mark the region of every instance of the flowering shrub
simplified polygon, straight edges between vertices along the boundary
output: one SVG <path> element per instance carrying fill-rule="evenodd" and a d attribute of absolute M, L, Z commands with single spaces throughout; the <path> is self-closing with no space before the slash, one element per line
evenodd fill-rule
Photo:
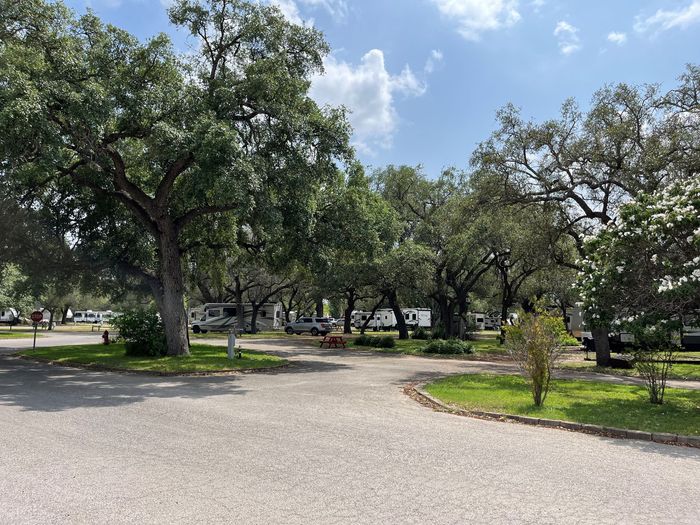
<path fill-rule="evenodd" d="M 640 196 L 637 201 L 626 204 L 621 209 L 619 222 L 610 224 L 595 237 L 586 241 L 586 251 L 589 255 L 582 263 L 584 270 L 578 275 L 578 288 L 584 304 L 584 313 L 590 326 L 614 326 L 640 335 L 640 342 L 644 342 L 645 334 L 662 332 L 667 337 L 663 346 L 667 346 L 680 327 L 684 314 L 687 322 L 697 322 L 697 312 L 700 307 L 700 180 L 677 183 L 658 193 Z M 659 345 L 660 338 L 656 334 L 649 343 Z"/>

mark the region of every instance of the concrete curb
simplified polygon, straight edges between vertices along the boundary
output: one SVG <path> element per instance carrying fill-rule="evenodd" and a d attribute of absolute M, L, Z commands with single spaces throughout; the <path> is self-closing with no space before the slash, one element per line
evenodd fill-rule
<path fill-rule="evenodd" d="M 700 448 L 700 436 L 688 436 L 666 433 L 654 433 L 635 430 L 610 427 L 566 421 L 545 419 L 501 413 L 462 409 L 451 406 L 435 398 L 423 390 L 425 383 L 415 385 L 409 385 L 404 389 L 405 393 L 424 405 L 429 406 L 435 410 L 467 417 L 517 423 L 544 427 L 555 428 L 621 439 L 632 439 L 672 445 L 685 446 L 696 448 Z"/>
<path fill-rule="evenodd" d="M 62 362 L 23 355 L 16 353 L 10 356 L 32 362 L 67 368 L 73 368 L 85 370 L 123 374 L 156 377 L 198 377 L 239 375 L 257 373 L 272 373 L 290 366 L 289 361 L 276 366 L 253 368 L 227 369 L 211 371 L 189 372 L 171 372 L 140 370 L 125 369 L 92 364 L 86 364 L 70 362 Z"/>

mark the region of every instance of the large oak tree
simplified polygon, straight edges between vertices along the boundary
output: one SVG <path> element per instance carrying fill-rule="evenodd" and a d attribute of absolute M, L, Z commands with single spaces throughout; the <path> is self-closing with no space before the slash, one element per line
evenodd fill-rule
<path fill-rule="evenodd" d="M 336 162 L 349 159 L 348 127 L 342 111 L 319 107 L 308 97 L 309 77 L 320 71 L 328 48 L 318 30 L 289 23 L 276 8 L 239 0 L 179 0 L 169 11 L 171 22 L 189 32 L 196 51 L 177 55 L 168 37 L 162 34 L 142 42 L 123 30 L 103 23 L 93 13 L 78 17 L 62 4 L 35 0 L 0 0 L 0 176 L 24 207 L 51 209 L 56 221 L 65 225 L 70 244 L 100 271 L 149 285 L 165 324 L 169 355 L 188 354 L 187 327 L 183 299 L 183 261 L 191 250 L 235 244 L 243 230 L 251 240 L 265 239 L 264 230 L 281 229 L 300 236 L 308 232 L 319 192 L 337 171 Z"/>

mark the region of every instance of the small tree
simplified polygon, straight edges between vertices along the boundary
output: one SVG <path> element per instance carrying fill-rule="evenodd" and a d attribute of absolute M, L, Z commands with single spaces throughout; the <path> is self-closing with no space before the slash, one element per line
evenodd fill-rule
<path fill-rule="evenodd" d="M 645 386 L 649 395 L 649 399 L 652 404 L 663 404 L 667 377 L 672 365 L 672 362 L 675 355 L 675 350 L 671 347 L 656 351 L 646 350 L 641 350 L 635 353 L 635 366 L 640 375 L 645 381 Z"/>
<path fill-rule="evenodd" d="M 561 339 L 565 332 L 565 328 L 561 319 L 553 316 L 538 308 L 534 313 L 525 314 L 518 325 L 506 327 L 506 346 L 510 355 L 518 365 L 523 375 L 530 385 L 535 406 L 542 406 L 548 394 L 553 368 L 562 351 Z"/>

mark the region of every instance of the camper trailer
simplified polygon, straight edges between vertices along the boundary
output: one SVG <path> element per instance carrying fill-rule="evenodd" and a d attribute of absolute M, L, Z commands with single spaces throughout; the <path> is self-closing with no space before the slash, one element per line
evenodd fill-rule
<path fill-rule="evenodd" d="M 379 309 L 375 311 L 374 317 L 367 325 L 367 329 L 370 329 L 374 331 L 387 331 L 396 326 L 396 319 L 392 310 L 388 309 Z M 355 328 L 360 329 L 368 318 L 372 315 L 372 312 L 366 311 L 355 311 L 353 315 L 353 324 Z"/>
<path fill-rule="evenodd" d="M 20 318 L 18 312 L 13 308 L 4 308 L 0 310 L 0 324 L 6 324 L 12 326 L 20 323 Z"/>
<path fill-rule="evenodd" d="M 426 328 L 430 328 L 432 325 L 431 310 L 426 308 L 409 308 L 405 309 L 402 309 L 403 316 L 406 324 L 409 328 L 414 329 L 419 327 Z"/>
<path fill-rule="evenodd" d="M 203 306 L 203 314 L 200 319 L 192 322 L 191 326 L 194 333 L 220 332 L 243 330 L 247 332 L 251 330 L 253 308 L 251 303 L 243 303 L 244 311 L 245 327 L 238 328 L 238 312 L 236 303 L 208 303 Z M 283 311 L 281 303 L 264 303 L 259 307 L 256 322 L 256 331 L 280 329 L 282 325 Z"/>

